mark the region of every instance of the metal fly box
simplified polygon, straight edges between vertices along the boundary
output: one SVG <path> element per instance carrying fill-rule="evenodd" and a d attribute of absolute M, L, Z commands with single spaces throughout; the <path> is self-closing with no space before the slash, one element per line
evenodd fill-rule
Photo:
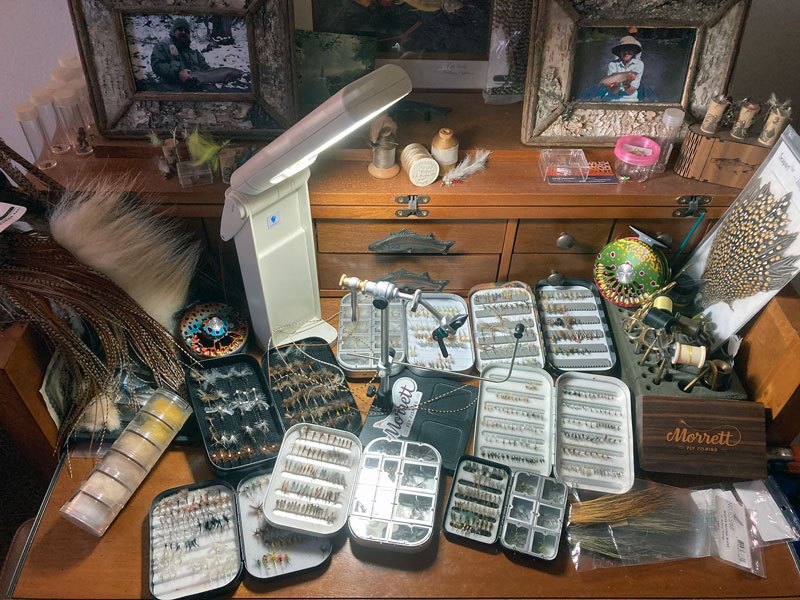
<path fill-rule="evenodd" d="M 506 466 L 472 456 L 463 456 L 455 473 L 445 513 L 443 527 L 446 536 L 456 541 L 491 546 L 499 540 L 502 546 L 513 552 L 551 561 L 557 555 L 567 502 L 567 485 L 555 479 L 523 471 L 513 472 Z"/>
<path fill-rule="evenodd" d="M 556 373 L 580 371 L 611 375 L 616 372 L 618 359 L 603 302 L 593 283 L 578 279 L 566 279 L 563 285 L 554 286 L 542 281 L 535 287 L 546 353 L 547 365 Z"/>
<path fill-rule="evenodd" d="M 224 594 L 236 588 L 243 574 L 243 552 L 239 529 L 239 517 L 235 491 L 229 484 L 220 481 L 196 484 L 174 488 L 160 493 L 153 501 L 149 515 L 150 550 L 149 565 L 149 584 L 151 595 L 158 600 L 173 600 L 179 598 L 204 598 Z"/>
<path fill-rule="evenodd" d="M 475 363 L 475 357 L 469 320 L 452 335 L 443 339 L 442 342 L 447 350 L 448 356 L 444 357 L 439 345 L 431 334 L 441 325 L 433 315 L 421 303 L 413 313 L 410 305 L 406 306 L 406 318 L 408 345 L 407 352 L 409 368 L 414 374 L 421 376 L 439 376 L 444 375 L 427 369 L 434 369 L 464 373 L 470 372 Z M 468 315 L 466 300 L 454 294 L 440 293 L 426 293 L 424 297 L 448 322 L 459 315 Z"/>
<path fill-rule="evenodd" d="M 332 546 L 329 539 L 304 535 L 274 527 L 267 522 L 263 510 L 263 503 L 272 475 L 264 471 L 242 479 L 237 488 L 237 499 L 240 518 L 245 570 L 253 577 L 259 579 L 270 579 L 298 573 L 315 568 L 325 563 L 331 555 Z"/>
<path fill-rule="evenodd" d="M 271 400 L 267 384 L 256 359 L 247 355 L 232 355 L 225 357 L 203 361 L 187 371 L 186 383 L 209 463 L 216 475 L 223 477 L 236 476 L 274 464 L 285 430 L 276 406 Z"/>
<path fill-rule="evenodd" d="M 378 438 L 368 443 L 364 449 L 354 497 L 349 519 L 349 528 L 353 540 L 364 545 L 406 552 L 418 552 L 427 547 L 433 539 L 434 527 L 441 473 L 441 454 L 432 446 L 424 443 Z"/>
<path fill-rule="evenodd" d="M 501 286 L 481 286 L 470 291 L 469 300 L 476 354 L 476 369 L 481 373 L 486 366 L 510 362 L 516 341 L 514 334 L 515 327 L 520 324 L 524 325 L 525 329 L 518 345 L 515 364 L 543 368 L 544 360 L 538 316 L 533 294 L 529 286 L 521 282 L 512 282 Z"/>
<path fill-rule="evenodd" d="M 361 444 L 356 436 L 348 432 L 306 423 L 291 426 L 287 431 L 264 499 L 263 510 L 268 523 L 276 527 L 314 536 L 331 536 L 341 530 L 347 522 L 351 499 L 355 486 L 362 449 Z"/>
<path fill-rule="evenodd" d="M 309 423 L 357 433 L 361 428 L 361 415 L 342 369 L 337 365 L 334 354 L 326 341 L 317 337 L 310 337 L 285 346 L 269 350 L 262 358 L 262 368 L 270 387 L 270 393 L 287 429 L 297 423 Z"/>
<path fill-rule="evenodd" d="M 508 371 L 502 365 L 486 369 L 483 375 L 498 382 L 481 381 L 473 445 L 476 456 L 520 470 L 548 476 L 552 473 L 560 480 L 575 488 L 610 493 L 623 493 L 632 487 L 634 476 L 632 423 L 630 392 L 621 380 L 607 376 L 578 373 L 564 373 L 553 383 L 551 376 L 542 369 L 519 367 L 501 384 Z"/>
<path fill-rule="evenodd" d="M 381 311 L 372 306 L 372 297 L 361 293 L 356 293 L 356 321 L 352 320 L 352 293 L 348 293 L 341 299 L 337 344 L 337 361 L 349 377 L 371 377 L 375 375 L 381 351 Z M 389 320 L 389 344 L 395 351 L 395 360 L 405 361 L 407 342 L 406 317 L 403 302 L 395 300 L 389 303 L 387 308 Z M 399 373 L 402 368 L 401 364 L 393 364 L 391 375 Z"/>

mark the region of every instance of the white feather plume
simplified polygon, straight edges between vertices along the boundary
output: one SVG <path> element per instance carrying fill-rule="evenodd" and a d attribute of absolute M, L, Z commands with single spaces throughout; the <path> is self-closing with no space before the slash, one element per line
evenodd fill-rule
<path fill-rule="evenodd" d="M 465 181 L 468 177 L 485 169 L 487 163 L 491 154 L 490 150 L 483 148 L 477 148 L 443 176 L 442 185 L 451 185 Z"/>
<path fill-rule="evenodd" d="M 65 194 L 49 218 L 52 237 L 84 264 L 107 276 L 124 290 L 151 316 L 170 331 L 175 331 L 175 313 L 186 305 L 189 285 L 200 255 L 199 245 L 191 241 L 175 222 L 157 214 L 129 196 L 128 190 L 136 187 L 131 182 L 106 178 L 81 187 L 87 191 Z"/>

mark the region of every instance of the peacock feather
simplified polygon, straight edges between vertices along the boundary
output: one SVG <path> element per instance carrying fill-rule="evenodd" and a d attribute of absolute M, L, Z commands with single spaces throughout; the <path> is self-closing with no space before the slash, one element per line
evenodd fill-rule
<path fill-rule="evenodd" d="M 702 288 L 701 303 L 705 307 L 721 302 L 731 306 L 735 300 L 747 298 L 757 293 L 779 290 L 790 281 L 795 272 L 794 264 L 800 256 L 784 254 L 794 241 L 798 234 L 789 232 L 790 217 L 788 211 L 791 201 L 791 192 L 781 196 L 774 195 L 768 183 L 754 182 L 748 188 L 749 192 L 738 199 L 730 209 L 717 231 L 701 278 Z"/>

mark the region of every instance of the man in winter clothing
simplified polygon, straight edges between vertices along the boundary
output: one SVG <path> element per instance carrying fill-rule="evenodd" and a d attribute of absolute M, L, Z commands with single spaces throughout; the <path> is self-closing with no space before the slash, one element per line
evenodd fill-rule
<path fill-rule="evenodd" d="M 202 54 L 198 51 L 191 48 L 191 38 L 189 22 L 184 18 L 180 17 L 173 21 L 169 39 L 156 44 L 151 55 L 151 66 L 153 71 L 162 82 L 176 89 L 184 89 L 196 83 L 192 76 L 192 71 L 203 71 L 211 69 Z"/>

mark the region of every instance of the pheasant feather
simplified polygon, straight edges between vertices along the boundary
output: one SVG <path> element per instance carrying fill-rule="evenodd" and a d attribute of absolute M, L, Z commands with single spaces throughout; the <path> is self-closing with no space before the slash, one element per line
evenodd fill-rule
<path fill-rule="evenodd" d="M 715 235 L 701 279 L 703 287 L 701 301 L 704 308 L 720 302 L 731 306 L 734 301 L 752 296 L 757 293 L 779 290 L 790 281 L 795 271 L 794 264 L 800 256 L 784 254 L 799 235 L 788 231 L 790 220 L 788 210 L 791 203 L 791 192 L 779 197 L 773 194 L 769 183 L 753 182 L 749 194 L 739 199 L 731 208 Z"/>

